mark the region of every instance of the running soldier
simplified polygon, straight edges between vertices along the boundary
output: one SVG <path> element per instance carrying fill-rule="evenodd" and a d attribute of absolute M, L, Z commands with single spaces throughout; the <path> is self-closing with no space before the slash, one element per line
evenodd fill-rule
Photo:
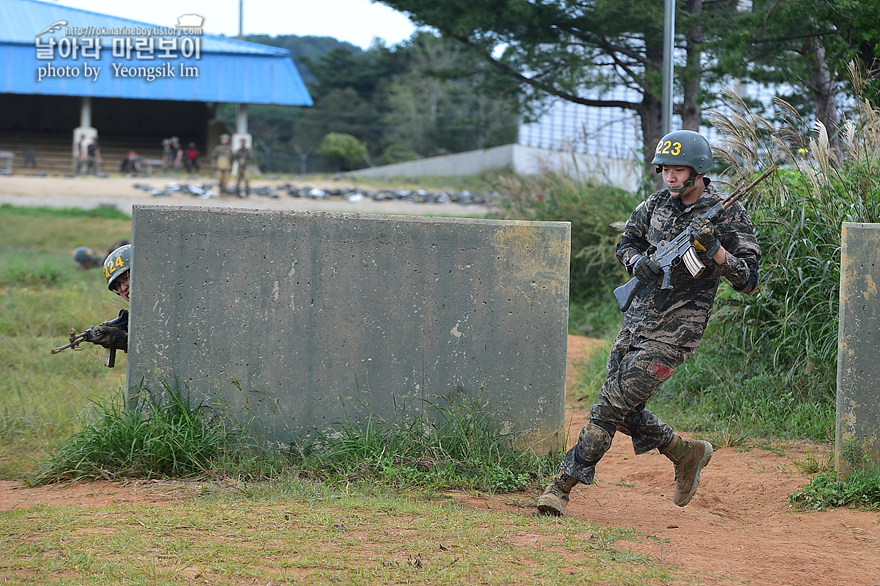
<path fill-rule="evenodd" d="M 666 186 L 638 205 L 626 223 L 616 254 L 629 273 L 643 283 L 625 315 L 625 322 L 611 348 L 607 364 L 607 378 L 574 447 L 567 452 L 560 465 L 558 474 L 537 501 L 540 514 L 563 515 L 571 490 L 579 483 L 592 484 L 596 465 L 610 447 L 616 430 L 631 437 L 636 455 L 656 449 L 673 462 L 675 472 L 674 505 L 687 506 L 697 490 L 702 470 L 713 454 L 710 442 L 685 440 L 645 407 L 648 401 L 700 343 L 712 309 L 720 279 L 724 277 L 738 292 L 749 293 L 757 287 L 760 252 L 747 211 L 738 202 L 725 211 L 714 224 L 702 218 L 692 227 L 691 222 L 724 198 L 706 176 L 713 162 L 709 142 L 696 132 L 682 130 L 667 134 L 659 141 L 653 161 Z M 698 279 L 691 276 L 682 263 L 673 269 L 671 289 L 661 289 L 658 280 L 662 271 L 650 255 L 662 240 L 668 241 L 690 227 L 698 257 L 707 266 Z"/>

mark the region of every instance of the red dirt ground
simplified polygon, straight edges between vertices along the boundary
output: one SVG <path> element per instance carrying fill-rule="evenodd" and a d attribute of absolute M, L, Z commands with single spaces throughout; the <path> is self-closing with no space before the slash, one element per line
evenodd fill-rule
<path fill-rule="evenodd" d="M 662 542 L 647 541 L 631 549 L 684 570 L 683 575 L 698 572 L 699 584 L 849 585 L 880 586 L 880 514 L 843 508 L 825 512 L 795 512 L 789 505 L 788 496 L 811 479 L 792 463 L 812 456 L 822 461 L 830 447 L 805 443 L 773 443 L 773 452 L 755 448 L 745 451 L 731 447 L 717 449 L 702 474 L 699 490 L 689 505 L 681 509 L 671 502 L 674 475 L 671 463 L 657 452 L 635 456 L 628 437 L 617 433 L 612 447 L 597 467 L 597 484 L 591 486 L 577 485 L 565 514 L 607 526 L 628 527 L 661 538 Z M 573 405 L 566 409 L 569 443 L 573 443 L 586 421 L 589 405 Z M 596 341 L 569 335 L 569 368 L 594 347 Z M 534 508 L 534 502 L 516 502 L 504 495 L 491 499 L 467 499 L 475 506 L 518 509 L 525 505 Z M 629 547 L 620 541 L 618 547 Z"/>
<path fill-rule="evenodd" d="M 880 513 L 841 509 L 824 512 L 796 512 L 789 507 L 788 496 L 810 480 L 792 464 L 810 455 L 822 459 L 829 447 L 804 443 L 775 443 L 774 450 L 718 448 L 703 473 L 698 493 L 687 507 L 681 509 L 671 503 L 673 472 L 671 464 L 656 452 L 636 457 L 626 436 L 618 433 L 611 449 L 597 468 L 597 485 L 576 487 L 566 514 L 607 526 L 630 527 L 661 539 L 639 543 L 619 542 L 617 546 L 650 555 L 653 560 L 680 568 L 682 577 L 698 576 L 695 580 L 675 584 L 723 584 L 836 585 L 880 586 Z M 0 482 L 0 510 L 46 504 L 97 507 L 113 503 L 169 502 L 197 490 L 192 486 L 146 482 L 127 484 L 96 482 L 26 489 L 13 482 Z M 495 497 L 457 497 L 477 508 L 508 509 L 535 515 L 534 498 L 506 495 Z M 572 442 L 586 420 L 587 405 L 574 405 L 567 412 Z M 569 364 L 593 348 L 596 340 L 569 336 Z"/>

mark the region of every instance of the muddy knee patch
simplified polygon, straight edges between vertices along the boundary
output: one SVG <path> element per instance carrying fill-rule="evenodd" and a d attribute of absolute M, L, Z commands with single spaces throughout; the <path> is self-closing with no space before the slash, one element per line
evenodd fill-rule
<path fill-rule="evenodd" d="M 586 462 L 597 462 L 610 448 L 612 441 L 612 436 L 604 429 L 592 423 L 583 427 L 580 433 L 578 441 L 579 455 Z"/>

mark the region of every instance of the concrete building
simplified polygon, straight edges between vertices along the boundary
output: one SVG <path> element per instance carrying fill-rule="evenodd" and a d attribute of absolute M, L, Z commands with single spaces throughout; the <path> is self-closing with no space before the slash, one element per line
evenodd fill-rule
<path fill-rule="evenodd" d="M 205 154 L 225 129 L 216 120 L 216 106 L 224 102 L 237 105 L 233 144 L 244 138 L 250 143 L 247 113 L 248 104 L 312 106 L 311 98 L 287 50 L 202 33 L 200 16 L 183 13 L 176 23 L 150 24 L 35 0 L 4 0 L 0 31 L 0 112 L 0 151 L 12 151 L 18 169 L 26 158 L 36 159 L 35 171 L 72 171 L 78 145 L 98 138 L 106 160 L 130 149 L 159 153 L 163 137 L 178 136 L 185 143 L 193 141 Z"/>

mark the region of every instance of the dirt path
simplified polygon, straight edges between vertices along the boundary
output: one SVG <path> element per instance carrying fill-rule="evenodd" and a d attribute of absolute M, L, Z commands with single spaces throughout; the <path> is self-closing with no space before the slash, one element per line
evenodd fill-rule
<path fill-rule="evenodd" d="M 687 508 L 678 508 L 671 503 L 672 467 L 666 459 L 655 453 L 635 457 L 626 437 L 619 433 L 597 472 L 598 485 L 576 487 L 567 514 L 608 526 L 630 527 L 660 539 L 636 544 L 621 541 L 618 546 L 650 555 L 652 559 L 683 569 L 682 577 L 697 575 L 697 581 L 680 582 L 689 585 L 747 584 L 880 586 L 880 514 L 846 509 L 808 513 L 794 512 L 789 508 L 787 496 L 809 480 L 791 464 L 809 454 L 822 458 L 825 448 L 806 444 L 775 444 L 774 450 L 719 448 L 704 472 L 699 491 Z M 99 482 L 26 489 L 13 482 L 0 482 L 0 511 L 41 504 L 98 507 L 109 504 L 167 502 L 197 494 L 197 483 L 140 482 L 127 484 Z M 458 497 L 476 508 L 508 509 L 529 515 L 535 514 L 534 501 L 537 495 L 505 495 L 489 498 Z M 573 336 L 569 338 L 570 363 L 594 347 L 596 341 Z M 575 406 L 566 412 L 572 439 L 586 420 L 586 406 Z"/>
<path fill-rule="evenodd" d="M 641 544 L 633 549 L 660 561 L 700 574 L 700 584 L 854 585 L 880 586 L 880 513 L 841 509 L 825 512 L 794 512 L 788 505 L 788 496 L 810 480 L 791 463 L 811 455 L 822 459 L 829 447 L 802 443 L 774 443 L 771 451 L 755 448 L 745 451 L 735 448 L 718 448 L 703 473 L 698 493 L 687 507 L 679 508 L 672 503 L 673 466 L 657 452 L 635 456 L 627 436 L 618 433 L 610 450 L 597 467 L 597 485 L 576 486 L 566 514 L 608 526 L 633 528 L 663 540 Z M 471 501 L 474 506 L 534 510 L 534 499 L 521 502 L 505 496 Z M 575 405 L 566 410 L 569 437 L 572 444 L 587 419 L 588 405 Z M 594 347 L 590 340 L 569 335 L 569 365 Z"/>

